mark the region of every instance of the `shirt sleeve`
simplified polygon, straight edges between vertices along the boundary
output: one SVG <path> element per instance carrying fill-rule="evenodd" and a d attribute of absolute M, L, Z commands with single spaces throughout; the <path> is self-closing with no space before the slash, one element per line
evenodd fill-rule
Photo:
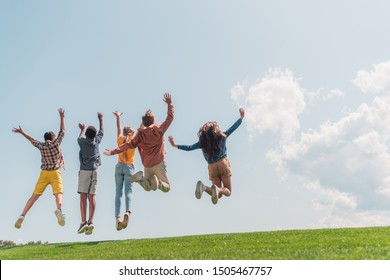
<path fill-rule="evenodd" d="M 31 142 L 33 146 L 39 149 L 42 147 L 42 143 L 34 139 L 33 139 L 29 142 Z"/>
<path fill-rule="evenodd" d="M 197 149 L 200 149 L 200 143 L 198 142 L 196 143 L 195 143 L 191 145 L 178 145 L 177 148 L 181 150 L 190 151 Z"/>
<path fill-rule="evenodd" d="M 133 149 L 137 147 L 140 141 L 140 138 L 138 132 L 135 137 L 131 140 L 127 142 L 126 142 L 119 146 L 115 149 L 111 151 L 112 156 L 113 155 L 118 154 L 125 151 L 129 149 Z"/>
<path fill-rule="evenodd" d="M 103 137 L 104 133 L 102 130 L 99 130 L 96 136 L 95 137 L 95 141 L 97 144 L 101 144 L 100 143 Z"/>
<path fill-rule="evenodd" d="M 224 132 L 225 135 L 228 136 L 234 132 L 241 124 L 242 123 L 242 119 L 240 117 L 229 129 Z"/>
<path fill-rule="evenodd" d="M 160 127 L 163 132 L 166 133 L 164 132 L 168 129 L 174 118 L 174 109 L 173 105 L 168 105 L 168 109 L 167 116 L 165 120 L 161 125 Z"/>
<path fill-rule="evenodd" d="M 64 137 L 64 130 L 60 130 L 58 134 L 58 136 L 55 140 L 54 143 L 60 145 Z"/>

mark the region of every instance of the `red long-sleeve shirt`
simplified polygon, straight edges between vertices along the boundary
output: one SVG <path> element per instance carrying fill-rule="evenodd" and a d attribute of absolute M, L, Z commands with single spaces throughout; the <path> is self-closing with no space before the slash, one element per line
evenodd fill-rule
<path fill-rule="evenodd" d="M 174 108 L 172 105 L 168 105 L 167 116 L 165 120 L 161 125 L 153 124 L 145 128 L 138 129 L 137 133 L 134 138 L 130 141 L 121 145 L 112 151 L 111 150 L 111 154 L 117 154 L 129 149 L 138 147 L 142 163 L 146 167 L 152 167 L 160 163 L 164 160 L 166 152 L 164 144 L 164 134 L 167 130 L 171 124 L 174 118 Z"/>

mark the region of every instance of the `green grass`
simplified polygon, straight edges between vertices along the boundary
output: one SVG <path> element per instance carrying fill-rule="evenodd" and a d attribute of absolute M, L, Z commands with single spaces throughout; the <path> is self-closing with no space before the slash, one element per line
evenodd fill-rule
<path fill-rule="evenodd" d="M 165 238 L 91 242 L 77 243 L 66 243 L 16 246 L 17 247 L 0 248 L 0 260 L 7 260 L 143 260 L 256 260 L 260 259 L 275 260 L 390 260 L 390 227 L 372 227 L 368 228 L 359 228 L 279 231 L 246 233 L 218 234 Z"/>

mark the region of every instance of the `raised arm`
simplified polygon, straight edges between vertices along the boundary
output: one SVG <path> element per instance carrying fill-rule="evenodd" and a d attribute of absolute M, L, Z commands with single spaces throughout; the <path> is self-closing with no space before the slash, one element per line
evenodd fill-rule
<path fill-rule="evenodd" d="M 122 131 L 121 120 L 120 118 L 123 113 L 121 113 L 117 111 L 113 112 L 113 113 L 116 117 L 117 132 L 117 136 L 118 136 L 122 135 Z"/>
<path fill-rule="evenodd" d="M 245 110 L 242 108 L 239 109 L 240 117 L 242 120 L 245 116 Z"/>
<path fill-rule="evenodd" d="M 104 132 L 102 131 L 104 131 L 103 120 L 103 114 L 100 112 L 98 112 L 99 126 L 100 131 Z"/>
<path fill-rule="evenodd" d="M 137 145 L 139 138 L 135 138 L 138 136 L 136 134 L 136 137 L 128 142 L 126 142 L 119 146 L 113 150 L 106 149 L 103 153 L 105 155 L 109 156 L 113 155 L 118 154 L 125 151 L 129 149 L 133 149 L 137 147 Z M 137 142 L 134 141 L 136 140 Z"/>
<path fill-rule="evenodd" d="M 168 93 L 166 93 L 165 92 L 163 101 L 168 105 L 167 116 L 165 120 L 161 125 L 162 130 L 165 132 L 168 128 L 172 122 L 174 118 L 174 108 L 173 108 L 171 95 Z"/>
<path fill-rule="evenodd" d="M 242 120 L 245 116 L 245 110 L 242 108 L 239 109 L 240 117 L 229 129 L 224 132 L 225 135 L 229 136 L 231 134 L 241 125 L 242 121 Z"/>
<path fill-rule="evenodd" d="M 172 99 L 170 94 L 169 93 L 165 93 L 164 96 L 163 102 L 164 101 L 166 103 L 168 104 L 166 105 L 171 105 L 172 103 Z"/>
<path fill-rule="evenodd" d="M 30 142 L 34 140 L 31 136 L 24 132 L 22 128 L 19 126 L 18 128 L 14 128 L 11 130 L 15 133 L 19 133 L 25 137 L 26 139 L 30 141 Z"/>
<path fill-rule="evenodd" d="M 65 131 L 65 111 L 61 108 L 58 109 L 58 110 L 60 117 L 60 131 Z"/>
<path fill-rule="evenodd" d="M 85 132 L 85 125 L 81 123 L 78 124 L 80 125 L 78 125 L 80 129 L 80 131 L 79 138 L 83 137 Z"/>

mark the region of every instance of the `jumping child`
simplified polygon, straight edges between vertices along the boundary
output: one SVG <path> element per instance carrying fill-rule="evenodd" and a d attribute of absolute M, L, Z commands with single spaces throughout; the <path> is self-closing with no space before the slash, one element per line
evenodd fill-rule
<path fill-rule="evenodd" d="M 201 148 L 205 159 L 208 163 L 209 178 L 212 184 L 211 187 L 206 186 L 200 181 L 197 182 L 195 192 L 196 199 L 200 199 L 204 191 L 211 196 L 212 203 L 217 204 L 218 200 L 223 195 L 229 197 L 232 191 L 231 178 L 232 174 L 229 159 L 228 161 L 227 154 L 226 141 L 228 136 L 232 133 L 240 126 L 245 115 L 244 108 L 239 108 L 240 117 L 227 131 L 223 132 L 221 131 L 217 122 L 207 122 L 199 129 L 198 133 L 199 141 L 192 145 L 177 145 L 171 135 L 168 139 L 171 145 L 181 150 L 190 151 Z"/>

